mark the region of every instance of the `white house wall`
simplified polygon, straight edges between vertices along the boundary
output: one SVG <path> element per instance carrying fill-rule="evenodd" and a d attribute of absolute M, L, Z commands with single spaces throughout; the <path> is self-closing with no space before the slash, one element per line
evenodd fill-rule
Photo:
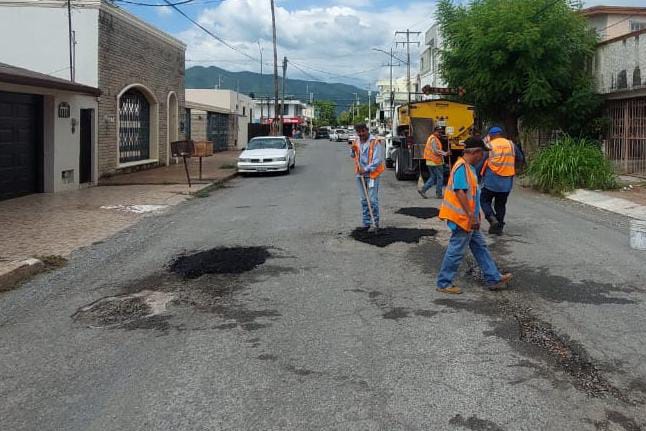
<path fill-rule="evenodd" d="M 0 49 L 0 62 L 24 68 L 64 79 L 70 80 L 69 59 L 68 24 L 67 8 L 61 7 L 46 7 L 8 6 L 0 4 L 0 38 L 3 42 Z M 93 87 L 98 87 L 98 8 L 73 8 L 72 13 L 72 22 L 76 37 L 76 82 Z"/>
<path fill-rule="evenodd" d="M 596 52 L 596 56 L 593 63 L 594 67 L 593 71 L 596 78 L 597 88 L 600 93 L 606 94 L 629 90 L 634 90 L 633 83 L 633 74 L 636 67 L 639 67 L 641 72 L 641 83 L 643 88 L 646 83 L 646 33 L 641 33 L 641 41 L 639 36 L 632 36 L 625 39 L 599 45 Z M 626 71 L 628 85 L 626 89 L 616 89 L 617 77 L 622 70 Z"/>

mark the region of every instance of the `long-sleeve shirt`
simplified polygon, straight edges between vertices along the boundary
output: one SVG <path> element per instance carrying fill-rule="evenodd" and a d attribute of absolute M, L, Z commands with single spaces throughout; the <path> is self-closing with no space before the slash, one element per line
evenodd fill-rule
<path fill-rule="evenodd" d="M 379 165 L 383 163 L 383 149 L 381 143 L 379 142 L 375 145 L 373 153 L 372 163 L 369 164 L 368 161 L 370 142 L 374 138 L 371 134 L 367 141 L 359 143 L 360 153 L 359 163 L 361 167 L 365 170 L 366 174 L 371 172 L 375 170 Z M 361 176 L 358 173 L 357 176 Z"/>
<path fill-rule="evenodd" d="M 513 176 L 506 177 L 497 175 L 488 168 L 486 168 L 483 176 L 482 185 L 489 190 L 495 192 L 502 192 L 507 193 L 511 191 L 513 187 Z M 524 155 L 518 148 L 513 142 L 514 152 L 516 161 L 520 162 L 524 161 Z M 482 163 L 488 158 L 489 154 L 488 151 L 483 159 Z M 478 165 L 478 172 L 480 172 L 482 164 Z"/>

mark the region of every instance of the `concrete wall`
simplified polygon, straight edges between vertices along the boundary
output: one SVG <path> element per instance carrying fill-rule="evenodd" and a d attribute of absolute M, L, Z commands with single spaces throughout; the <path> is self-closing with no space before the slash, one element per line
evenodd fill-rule
<path fill-rule="evenodd" d="M 184 107 L 184 57 L 185 47 L 180 43 L 158 34 L 139 22 L 115 8 L 107 7 L 101 9 L 99 17 L 99 87 L 103 92 L 99 104 L 99 175 L 110 174 L 143 165 L 163 165 L 168 162 L 169 150 L 167 135 L 167 104 L 169 93 L 173 92 L 177 95 L 179 108 Z M 131 86 L 143 92 L 151 105 L 150 160 L 123 164 L 119 163 L 118 142 L 118 107 L 120 95 Z M 172 127 L 179 127 L 176 121 Z M 183 135 L 175 133 L 181 139 Z"/>
<path fill-rule="evenodd" d="M 68 92 L 35 87 L 0 83 L 0 91 L 5 91 L 29 94 L 35 94 L 44 96 L 43 109 L 43 147 L 44 157 L 43 176 L 45 192 L 58 192 L 79 189 L 80 124 L 80 109 L 93 109 L 96 117 L 98 106 L 96 97 Z M 92 173 L 92 182 L 97 183 L 97 129 L 93 126 Z M 58 107 L 61 102 L 67 102 L 70 106 L 70 118 L 58 118 Z M 71 177 L 64 179 L 62 175 L 64 171 L 71 171 Z M 77 124 L 74 131 L 72 131 L 72 122 L 74 118 Z"/>
<path fill-rule="evenodd" d="M 191 139 L 197 141 L 202 141 L 207 139 L 206 129 L 207 123 L 207 112 L 205 111 L 191 109 Z"/>
<path fill-rule="evenodd" d="M 600 93 L 605 94 L 619 93 L 638 89 L 645 88 L 646 84 L 646 32 L 638 36 L 633 36 L 620 40 L 609 43 L 603 43 L 598 46 L 593 63 L 593 72 L 595 76 L 597 85 L 597 89 Z M 639 68 L 641 76 L 641 86 L 635 86 L 633 82 L 634 73 L 636 68 Z M 620 76 L 624 71 L 626 76 L 627 88 L 623 89 L 619 88 L 618 84 Z"/>
<path fill-rule="evenodd" d="M 0 6 L 0 40 L 3 41 L 0 56 L 1 62 L 69 80 L 70 79 L 69 62 L 68 22 L 67 10 L 60 1 L 57 7 Z M 74 7 L 72 15 L 72 25 L 76 35 L 76 82 L 94 87 L 98 87 L 98 71 L 97 67 L 98 47 L 98 5 L 96 1 L 74 1 L 79 7 Z"/>

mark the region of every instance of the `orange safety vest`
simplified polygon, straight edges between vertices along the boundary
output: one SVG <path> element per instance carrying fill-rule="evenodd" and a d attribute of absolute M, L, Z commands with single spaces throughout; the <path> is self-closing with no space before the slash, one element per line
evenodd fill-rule
<path fill-rule="evenodd" d="M 424 159 L 433 163 L 439 165 L 443 164 L 443 158 L 439 151 L 441 151 L 441 144 L 438 138 L 432 133 L 427 140 L 424 150 Z"/>
<path fill-rule="evenodd" d="M 492 140 L 490 144 L 492 148 L 487 159 L 486 159 L 481 171 L 481 175 L 484 175 L 487 166 L 495 175 L 507 177 L 515 175 L 515 152 L 513 143 L 511 141 L 504 138 L 497 138 Z"/>
<path fill-rule="evenodd" d="M 439 218 L 443 220 L 451 221 L 467 232 L 471 231 L 470 218 L 461 205 L 456 193 L 453 189 L 454 179 L 454 175 L 456 171 L 460 166 L 464 165 L 469 188 L 466 193 L 469 204 L 470 211 L 475 213 L 477 190 L 478 184 L 476 175 L 473 172 L 463 158 L 459 158 L 453 166 L 444 195 L 443 201 L 439 213 Z M 480 217 L 478 213 L 475 217 L 478 221 Z"/>
<path fill-rule="evenodd" d="M 359 174 L 359 169 L 360 153 L 361 155 L 359 140 L 355 140 L 352 148 L 355 155 L 354 159 L 355 165 L 355 174 Z M 376 168 L 376 169 L 368 174 L 371 179 L 376 179 L 384 172 L 385 168 L 383 161 Z M 369 142 L 368 159 L 368 164 L 372 163 L 374 151 L 375 146 L 379 144 L 377 139 L 373 139 Z"/>

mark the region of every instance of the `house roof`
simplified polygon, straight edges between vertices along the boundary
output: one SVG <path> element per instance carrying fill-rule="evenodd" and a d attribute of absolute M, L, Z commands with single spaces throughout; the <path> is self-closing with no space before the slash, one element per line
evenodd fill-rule
<path fill-rule="evenodd" d="M 22 68 L 10 65 L 4 63 L 0 63 L 0 82 L 54 89 L 92 95 L 97 96 L 101 95 L 101 91 L 97 88 L 75 83 L 70 81 Z"/>
<path fill-rule="evenodd" d="M 581 10 L 581 14 L 585 16 L 608 15 L 617 15 L 646 16 L 646 7 L 638 7 L 616 6 L 605 6 L 601 5 L 599 6 L 595 6 Z"/>
<path fill-rule="evenodd" d="M 224 108 L 207 104 L 192 101 L 187 98 L 185 101 L 185 108 L 198 110 L 208 112 L 220 113 L 225 114 L 232 114 L 233 112 L 229 109 Z"/>

